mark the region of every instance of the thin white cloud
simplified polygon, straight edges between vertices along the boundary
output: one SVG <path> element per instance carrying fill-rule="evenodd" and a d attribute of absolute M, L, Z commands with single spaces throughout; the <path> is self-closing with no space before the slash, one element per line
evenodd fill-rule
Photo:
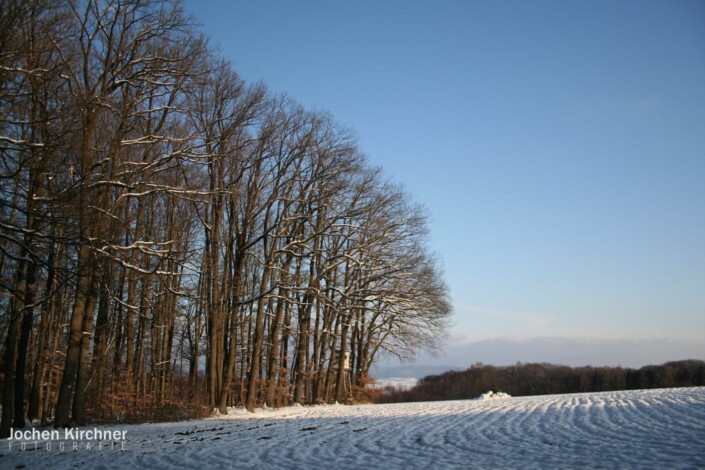
<path fill-rule="evenodd" d="M 448 344 L 444 354 L 432 360 L 421 357 L 417 360 L 418 364 L 433 364 L 464 368 L 478 362 L 497 365 L 505 365 L 520 362 L 543 362 L 573 366 L 591 365 L 596 366 L 610 366 L 639 367 L 650 364 L 658 364 L 669 361 L 685 359 L 705 359 L 705 341 L 684 341 L 677 339 L 610 339 L 591 337 L 548 337 L 509 336 L 505 337 Z"/>

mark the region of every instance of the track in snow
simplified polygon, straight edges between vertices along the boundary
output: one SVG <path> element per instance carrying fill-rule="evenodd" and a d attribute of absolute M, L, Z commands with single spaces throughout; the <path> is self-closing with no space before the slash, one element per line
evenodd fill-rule
<path fill-rule="evenodd" d="M 86 450 L 59 452 L 55 450 L 20 451 L 16 442 L 10 451 L 5 440 L 0 448 L 0 467 L 9 469 L 22 464 L 30 468 L 71 468 L 78 465 L 102 468 L 335 468 L 393 469 L 397 468 L 705 468 L 705 388 L 693 388 L 509 398 L 480 401 L 471 400 L 387 405 L 294 407 L 274 411 L 264 410 L 251 414 L 237 410 L 227 417 L 188 422 L 116 427 L 127 431 L 126 451 Z"/>

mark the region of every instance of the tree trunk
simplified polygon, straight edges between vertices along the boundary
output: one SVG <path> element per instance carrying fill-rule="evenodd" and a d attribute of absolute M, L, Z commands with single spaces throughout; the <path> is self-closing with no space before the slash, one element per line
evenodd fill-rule
<path fill-rule="evenodd" d="M 237 340 L 238 320 L 240 308 L 238 304 L 240 300 L 242 287 L 241 272 L 243 261 L 243 257 L 242 253 L 238 253 L 236 257 L 234 269 L 235 273 L 232 280 L 233 286 L 233 303 L 230 314 L 230 326 L 228 335 L 229 339 L 229 346 L 225 363 L 225 368 L 222 385 L 219 395 L 217 404 L 219 413 L 223 414 L 227 414 L 227 400 L 231 390 L 235 367 L 237 360 Z"/>
<path fill-rule="evenodd" d="M 16 272 L 14 293 L 10 305 L 9 316 L 10 320 L 5 344 L 4 365 L 4 375 L 2 405 L 2 419 L 0 422 L 0 438 L 8 437 L 15 417 L 15 382 L 19 379 L 16 375 L 16 368 L 18 337 L 22 320 L 23 300 L 24 302 L 27 279 L 27 271 L 28 267 L 26 262 L 20 262 Z"/>
<path fill-rule="evenodd" d="M 341 319 L 342 323 L 342 328 L 340 336 L 340 352 L 337 359 L 337 371 L 335 393 L 336 401 L 343 402 L 347 399 L 346 392 L 345 376 L 347 372 L 344 367 L 345 363 L 345 355 L 347 348 L 347 338 L 349 327 L 350 317 L 344 315 Z"/>
<path fill-rule="evenodd" d="M 86 391 L 88 384 L 89 349 L 93 330 L 93 313 L 97 296 L 99 275 L 96 270 L 91 279 L 89 294 L 86 301 L 81 330 L 81 335 L 79 360 L 72 412 L 72 418 L 75 423 L 79 425 L 85 424 L 84 412 Z"/>
<path fill-rule="evenodd" d="M 112 284 L 112 276 L 110 273 L 110 267 L 108 263 L 104 263 L 103 279 L 99 287 L 98 300 L 98 307 L 94 332 L 94 351 L 92 364 L 92 368 L 95 374 L 95 382 L 96 400 L 100 401 L 104 393 L 104 386 L 106 374 L 107 358 L 108 353 L 107 346 L 109 323 L 109 317 L 110 299 L 109 288 Z"/>
<path fill-rule="evenodd" d="M 309 339 L 309 331 L 310 315 L 312 304 L 312 299 L 308 295 L 304 297 L 305 303 L 301 308 L 302 312 L 299 317 L 299 336 L 297 344 L 295 373 L 295 386 L 294 401 L 299 404 L 305 404 L 305 388 L 306 376 L 305 378 L 307 347 Z"/>
<path fill-rule="evenodd" d="M 50 320 L 54 318 L 56 307 L 56 300 L 53 294 L 56 267 L 56 251 L 55 242 L 50 243 L 50 250 L 47 263 L 48 269 L 46 284 L 44 290 L 47 301 L 44 306 L 41 316 L 38 336 L 39 336 L 35 367 L 34 366 L 32 386 L 28 407 L 28 418 L 31 422 L 36 419 L 42 421 L 44 417 L 42 403 L 43 402 L 45 373 L 47 361 L 46 352 L 47 345 L 51 338 Z"/>
<path fill-rule="evenodd" d="M 262 353 L 262 346 L 264 335 L 265 302 L 266 298 L 264 293 L 268 287 L 271 269 L 267 263 L 263 268 L 260 293 L 261 296 L 258 301 L 255 322 L 250 369 L 250 373 L 248 377 L 247 392 L 245 407 L 248 411 L 253 412 L 255 407 L 257 395 Z"/>
<path fill-rule="evenodd" d="M 79 271 L 75 297 L 75 301 L 71 319 L 68 348 L 56 408 L 54 428 L 68 427 L 70 423 L 70 413 L 80 361 L 83 332 L 83 321 L 89 307 L 92 303 L 90 297 L 94 274 L 93 263 L 89 261 L 92 256 L 91 249 L 87 244 L 83 244 L 80 249 L 78 261 Z"/>
<path fill-rule="evenodd" d="M 34 300 L 34 286 L 36 274 L 36 265 L 32 261 L 27 268 L 27 276 L 24 294 L 21 329 L 17 355 L 17 362 L 15 374 L 15 406 L 13 427 L 22 428 L 25 424 L 25 416 L 24 409 L 26 384 L 25 382 L 26 360 L 33 320 L 33 307 L 30 307 Z"/>
<path fill-rule="evenodd" d="M 279 287 L 276 311 L 274 319 L 272 321 L 272 325 L 270 333 L 270 346 L 267 364 L 267 381 L 266 403 L 268 407 L 276 407 L 276 393 L 278 384 L 277 371 L 279 363 L 278 359 L 279 353 L 279 341 L 283 315 L 285 310 L 287 290 L 284 286 L 286 283 L 286 277 L 290 262 L 287 262 L 283 269 L 282 280 L 282 286 Z"/>

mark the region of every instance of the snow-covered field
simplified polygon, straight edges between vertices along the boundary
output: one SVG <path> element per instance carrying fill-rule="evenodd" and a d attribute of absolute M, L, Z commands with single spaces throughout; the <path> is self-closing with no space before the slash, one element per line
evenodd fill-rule
<path fill-rule="evenodd" d="M 97 429 L 126 431 L 123 451 L 118 440 L 112 451 L 107 440 L 99 450 L 96 441 L 80 442 L 76 451 L 67 440 L 63 452 L 59 448 L 61 440 L 39 441 L 35 451 L 34 444 L 9 441 L 2 441 L 0 468 L 199 468 L 356 468 L 373 469 L 420 468 L 667 468 L 672 469 L 705 468 L 705 387 L 696 388 L 527 397 L 385 405 L 296 407 L 277 410 L 261 410 L 254 414 L 235 409 L 229 416 L 189 422 L 114 427 Z"/>

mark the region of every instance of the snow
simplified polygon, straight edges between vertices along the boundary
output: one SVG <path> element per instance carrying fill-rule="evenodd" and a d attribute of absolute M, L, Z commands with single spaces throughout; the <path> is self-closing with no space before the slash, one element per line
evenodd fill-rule
<path fill-rule="evenodd" d="M 57 441 L 48 452 L 40 441 L 38 450 L 28 450 L 34 446 L 26 442 L 24 451 L 20 449 L 21 442 L 2 440 L 0 468 L 70 468 L 82 466 L 92 468 L 199 468 L 363 468 L 367 469 L 412 468 L 701 468 L 705 468 L 705 387 L 693 388 L 505 398 L 499 400 L 496 394 L 483 394 L 493 399 L 377 405 L 295 407 L 261 410 L 253 414 L 237 409 L 224 416 L 186 422 L 106 427 L 98 429 L 126 431 L 125 450 L 119 450 L 120 442 L 112 451 L 106 442 L 102 450 L 86 450 L 84 443 L 76 450 L 59 451 Z"/>
<path fill-rule="evenodd" d="M 407 390 L 412 388 L 418 383 L 418 379 L 414 378 L 396 377 L 390 377 L 392 378 L 377 379 L 370 387 L 378 389 L 383 389 L 387 387 L 391 387 L 397 390 Z"/>
<path fill-rule="evenodd" d="M 508 394 L 503 392 L 498 392 L 488 391 L 480 396 L 478 399 L 481 400 L 499 399 L 502 398 L 511 398 L 511 395 Z"/>

